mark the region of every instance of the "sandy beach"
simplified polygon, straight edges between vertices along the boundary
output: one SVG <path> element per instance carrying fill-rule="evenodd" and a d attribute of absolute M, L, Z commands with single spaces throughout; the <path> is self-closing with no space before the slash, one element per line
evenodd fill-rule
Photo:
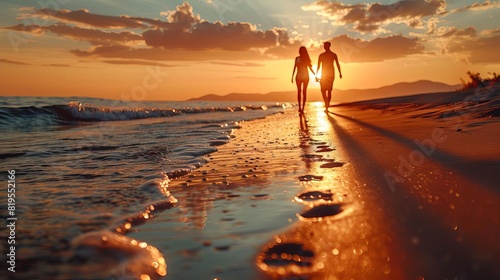
<path fill-rule="evenodd" d="M 155 218 L 131 231 L 128 235 L 154 245 L 165 255 L 169 279 L 451 279 L 493 279 L 499 276 L 500 247 L 496 235 L 500 231 L 498 182 L 500 178 L 500 147 L 496 144 L 500 129 L 496 116 L 477 118 L 478 110 L 462 103 L 385 103 L 381 101 L 334 107 L 326 114 L 321 104 L 309 104 L 303 116 L 291 111 L 254 121 L 240 123 L 242 128 L 234 132 L 234 139 L 211 156 L 209 164 L 192 173 L 170 181 L 168 189 L 178 201 L 176 207 L 162 212 Z"/>

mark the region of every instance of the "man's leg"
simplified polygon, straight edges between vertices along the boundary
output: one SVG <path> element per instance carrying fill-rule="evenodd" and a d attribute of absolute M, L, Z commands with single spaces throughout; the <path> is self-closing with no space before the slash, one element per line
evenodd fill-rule
<path fill-rule="evenodd" d="M 332 96 L 332 90 L 330 89 L 331 90 L 327 90 L 327 106 L 325 106 L 327 110 L 329 108 Z"/>
<path fill-rule="evenodd" d="M 327 94 L 325 89 L 321 89 L 321 91 L 323 99 L 325 106 L 325 112 L 327 109 L 327 103 L 328 105 L 327 101 L 328 103 L 327 98 Z"/>

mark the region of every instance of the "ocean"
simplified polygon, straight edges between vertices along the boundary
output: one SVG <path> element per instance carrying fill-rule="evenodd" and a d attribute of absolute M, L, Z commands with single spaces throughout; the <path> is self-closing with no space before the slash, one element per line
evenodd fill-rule
<path fill-rule="evenodd" d="M 15 246 L 15 266 L 18 270 L 16 279 L 97 279 L 109 277 L 109 273 L 95 271 L 87 278 L 86 274 L 94 268 L 86 266 L 85 252 L 74 252 L 75 242 L 86 245 L 112 240 L 121 244 L 108 245 L 117 247 L 116 254 L 142 249 L 141 245 L 123 235 L 134 223 L 144 222 L 148 213 L 171 206 L 177 200 L 168 193 L 168 181 L 196 170 L 209 162 L 209 155 L 233 139 L 233 132 L 241 122 L 262 118 L 288 110 L 289 104 L 233 102 L 129 102 L 91 98 L 27 97 L 0 97 L 0 156 L 4 182 L 9 181 L 9 191 L 2 191 L 1 205 L 10 204 L 1 211 L 2 224 L 15 220 L 15 229 L 10 231 Z M 154 247 L 148 246 L 149 258 L 163 259 Z M 104 241 L 104 234 L 91 235 L 109 228 L 114 229 Z M 164 274 L 161 261 L 154 267 L 159 275 Z M 0 240 L 8 240 L 9 231 L 2 231 Z M 151 209 L 145 212 L 144 205 L 150 205 Z M 9 202 L 8 198 L 10 192 L 15 194 Z M 7 241 L 1 244 L 8 248 Z M 0 275 L 7 272 L 3 269 Z"/>

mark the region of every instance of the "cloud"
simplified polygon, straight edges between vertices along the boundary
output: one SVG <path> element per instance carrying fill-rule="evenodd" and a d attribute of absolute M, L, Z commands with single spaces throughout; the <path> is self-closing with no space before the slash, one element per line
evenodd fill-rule
<path fill-rule="evenodd" d="M 141 41 L 143 40 L 142 36 L 133 33 L 129 31 L 115 32 L 104 31 L 93 29 L 88 29 L 79 27 L 64 25 L 66 24 L 57 23 L 59 24 L 45 26 L 35 25 L 28 25 L 20 24 L 8 27 L 1 27 L 4 29 L 12 30 L 31 33 L 32 35 L 41 36 L 47 32 L 51 32 L 62 36 L 68 38 L 79 41 L 85 41 L 95 45 L 98 45 L 120 43 L 124 44 L 133 41 Z"/>
<path fill-rule="evenodd" d="M 300 41 L 296 41 L 291 44 L 284 46 L 282 45 L 270 48 L 264 53 L 270 58 L 274 59 L 278 59 L 289 58 L 297 56 L 299 48 L 304 45 Z"/>
<path fill-rule="evenodd" d="M 216 61 L 212 61 L 208 63 L 219 65 L 232 66 L 255 67 L 263 67 L 266 65 L 264 64 L 247 62 L 234 62 Z"/>
<path fill-rule="evenodd" d="M 6 63 L 20 65 L 30 65 L 30 64 L 23 62 L 17 61 L 6 59 L 0 59 L 0 63 Z"/>
<path fill-rule="evenodd" d="M 77 56 L 82 57 L 88 57 L 92 56 L 103 57 L 116 57 L 113 55 L 117 55 L 123 52 L 127 52 L 131 50 L 132 50 L 132 48 L 128 46 L 120 45 L 112 45 L 110 46 L 100 46 L 94 47 L 88 50 L 83 51 L 81 50 L 71 50 L 70 52 Z"/>
<path fill-rule="evenodd" d="M 340 35 L 327 40 L 332 43 L 331 49 L 339 55 L 339 59 L 342 63 L 357 62 L 376 62 L 400 58 L 411 55 L 418 54 L 428 54 L 424 46 L 418 38 L 409 38 L 402 35 L 396 35 L 376 38 L 372 40 L 365 40 L 352 38 L 346 35 Z M 288 58 L 297 56 L 299 48 L 302 44 L 298 43 L 292 47 L 270 49 L 268 52 L 273 54 L 276 58 Z M 318 48 L 309 48 L 308 50 L 311 57 L 316 57 L 325 50 L 322 47 Z"/>
<path fill-rule="evenodd" d="M 71 53 L 81 57 L 89 56 L 100 57 L 116 57 L 116 54 L 124 55 L 124 58 L 133 57 L 138 53 L 146 53 L 154 57 L 168 57 L 176 61 L 176 58 L 159 51 L 152 51 L 158 49 L 177 51 L 194 52 L 194 58 L 204 60 L 214 59 L 207 57 L 202 59 L 200 51 L 212 51 L 217 54 L 220 50 L 235 52 L 251 51 L 255 53 L 250 55 L 254 60 L 256 56 L 265 57 L 265 49 L 290 45 L 291 41 L 286 30 L 282 28 L 272 28 L 268 30 L 259 30 L 256 26 L 246 22 L 231 22 L 224 24 L 218 21 L 214 22 L 208 22 L 193 12 L 193 8 L 187 1 L 177 6 L 175 10 L 162 12 L 166 20 L 152 19 L 127 16 L 112 16 L 93 14 L 86 9 L 73 11 L 69 10 L 37 9 L 29 7 L 23 9 L 19 18 L 25 20 L 30 17 L 42 18 L 54 24 L 44 25 L 42 20 L 32 20 L 38 24 L 20 24 L 2 28 L 41 36 L 49 32 L 77 41 L 89 42 L 92 46 L 86 50 L 71 50 Z M 182 53 L 178 60 L 193 60 Z M 225 57 L 234 58 L 234 53 Z M 224 56 L 218 56 L 217 59 L 224 59 Z M 250 57 L 244 53 L 243 57 Z M 134 32 L 143 32 L 140 35 Z"/>
<path fill-rule="evenodd" d="M 468 37 L 464 38 L 454 38 L 447 43 L 446 48 L 447 53 L 461 55 L 466 57 L 467 62 L 472 63 L 500 63 L 500 57 L 498 54 L 498 47 L 500 44 L 500 34 L 497 33 L 493 36 L 489 37 L 473 38 Z"/>
<path fill-rule="evenodd" d="M 141 21 L 134 18 L 129 18 L 126 16 L 119 16 L 121 17 L 95 14 L 90 13 L 89 10 L 85 9 L 70 11 L 72 10 L 54 10 L 49 8 L 37 9 L 31 7 L 23 8 L 24 13 L 20 15 L 20 18 L 26 18 L 39 17 L 47 20 L 52 19 L 57 20 L 60 22 L 80 24 L 87 26 L 105 28 L 147 28 Z"/>
<path fill-rule="evenodd" d="M 175 67 L 179 65 L 164 64 L 166 63 L 149 61 L 133 60 L 100 60 L 99 62 L 107 63 L 110 64 L 129 65 L 139 65 L 154 66 L 171 67 Z"/>
<path fill-rule="evenodd" d="M 43 66 L 58 67 L 71 67 L 74 65 L 68 64 L 44 64 Z"/>
<path fill-rule="evenodd" d="M 246 50 L 258 48 L 267 48 L 275 46 L 279 44 L 288 44 L 289 39 L 285 30 L 277 28 L 270 29 L 265 31 L 259 30 L 252 24 L 244 22 L 230 22 L 227 24 L 217 21 L 212 23 L 200 19 L 199 15 L 195 15 L 191 6 L 186 1 L 183 5 L 177 6 L 176 11 L 170 12 L 167 18 L 171 25 L 166 28 L 151 29 L 144 32 L 143 36 L 147 45 L 155 47 L 162 47 L 166 49 L 201 50 L 216 49 L 229 50 L 233 51 L 238 50 Z"/>
<path fill-rule="evenodd" d="M 318 0 L 310 4 L 302 6 L 302 9 L 306 11 L 315 11 L 317 14 L 328 17 L 333 20 L 332 24 L 338 25 L 353 24 L 355 30 L 364 32 L 380 30 L 382 24 L 387 24 L 392 22 L 401 23 L 405 23 L 410 27 L 414 28 L 423 25 L 418 21 L 424 17 L 428 17 L 438 15 L 445 13 L 446 5 L 446 0 L 402 0 L 392 4 L 368 3 L 363 3 L 351 5 L 345 4 L 338 2 L 331 2 L 324 0 Z"/>
<path fill-rule="evenodd" d="M 19 24 L 17 25 L 4 27 L 0 27 L 0 29 L 7 30 L 11 30 L 21 32 L 25 32 L 35 36 L 40 36 L 45 34 L 45 30 L 41 26 L 37 25 L 29 25 Z"/>
<path fill-rule="evenodd" d="M 263 77 L 247 76 L 234 76 L 230 78 L 233 79 L 241 79 L 250 80 L 248 79 L 253 80 L 271 80 L 278 79 L 275 77 Z"/>
<path fill-rule="evenodd" d="M 477 36 L 477 32 L 475 28 L 474 27 L 470 27 L 463 29 L 459 29 L 455 27 L 451 27 L 444 33 L 440 35 L 440 36 L 445 38 L 453 36 L 458 37 L 475 37 Z"/>
<path fill-rule="evenodd" d="M 222 60 L 226 61 L 235 60 L 263 60 L 267 58 L 257 52 L 249 51 L 236 51 L 214 50 L 193 50 L 189 51 L 181 50 L 169 50 L 161 48 L 137 48 L 129 46 L 119 45 L 113 45 L 111 46 L 95 46 L 87 50 L 71 50 L 70 52 L 79 57 L 90 58 L 102 58 L 125 59 L 151 60 L 158 61 L 199 61 Z"/>
<path fill-rule="evenodd" d="M 488 30 L 484 30 L 480 33 L 483 35 L 487 35 L 485 36 L 491 35 L 500 34 L 500 28 L 496 29 Z"/>
<path fill-rule="evenodd" d="M 480 32 L 474 27 L 468 27 L 461 29 L 451 26 L 442 26 L 437 28 L 434 33 L 426 37 L 424 40 L 431 45 L 434 45 L 434 50 L 438 53 L 441 49 L 441 54 L 446 55 L 452 55 L 456 60 L 461 62 L 478 64 L 489 63 L 500 63 L 500 58 L 498 55 L 498 46 L 500 43 L 500 29 L 484 30 Z"/>
<path fill-rule="evenodd" d="M 332 43 L 332 49 L 336 49 L 340 60 L 343 62 L 374 62 L 400 58 L 411 55 L 426 53 L 424 47 L 417 38 L 408 38 L 401 35 L 397 35 L 386 37 L 382 37 L 367 41 L 359 39 L 353 39 L 346 35 L 342 35 L 334 38 L 329 41 Z"/>
<path fill-rule="evenodd" d="M 148 46 L 161 47 L 168 49 L 201 50 L 215 49 L 230 50 L 248 50 L 254 48 L 266 48 L 274 46 L 278 44 L 280 33 L 274 30 L 270 30 L 264 31 L 256 30 L 255 26 L 248 23 L 239 23 L 231 22 L 226 25 L 219 22 L 211 23 L 204 22 L 197 24 L 195 28 L 184 31 L 180 31 L 173 29 L 153 30 L 149 30 L 143 33 L 144 40 Z"/>
<path fill-rule="evenodd" d="M 70 67 L 73 65 L 69 64 L 32 64 L 19 61 L 12 60 L 6 59 L 0 59 L 0 63 L 6 63 L 19 65 L 23 65 L 40 66 L 58 67 Z"/>
<path fill-rule="evenodd" d="M 175 11 L 168 11 L 162 14 L 167 15 L 167 21 L 173 26 L 167 26 L 167 27 L 175 29 L 188 30 L 196 24 L 202 22 L 200 15 L 195 15 L 193 12 L 193 8 L 187 1 L 182 4 L 177 6 Z"/>
<path fill-rule="evenodd" d="M 116 29 L 121 28 L 141 29 L 158 28 L 188 29 L 194 24 L 202 21 L 200 15 L 193 14 L 193 8 L 187 1 L 177 7 L 176 10 L 161 12 L 161 15 L 166 16 L 166 21 L 155 19 L 125 15 L 115 16 L 103 15 L 90 13 L 89 9 L 71 10 L 56 10 L 48 8 L 36 9 L 33 7 L 25 7 L 21 9 L 24 12 L 19 15 L 18 19 L 31 19 L 35 17 L 41 18 L 47 20 L 56 20 L 60 22 L 75 24 L 79 26 Z"/>
<path fill-rule="evenodd" d="M 455 9 L 449 12 L 451 13 L 455 13 L 471 11 L 484 10 L 496 8 L 500 8 L 500 1 L 494 1 L 492 2 L 488 0 L 484 1 L 486 2 L 480 3 L 474 3 L 471 5 Z"/>

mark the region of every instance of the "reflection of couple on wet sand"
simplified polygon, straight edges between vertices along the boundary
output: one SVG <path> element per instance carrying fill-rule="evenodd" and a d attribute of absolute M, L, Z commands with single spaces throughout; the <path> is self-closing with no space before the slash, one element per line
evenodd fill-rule
<path fill-rule="evenodd" d="M 318 74 L 321 67 L 321 79 L 316 78 L 320 83 L 322 95 L 325 105 L 325 111 L 327 111 L 329 107 L 332 95 L 333 83 L 335 76 L 334 62 L 335 62 L 339 71 L 339 77 L 342 78 L 341 70 L 337 55 L 330 50 L 331 42 L 325 42 L 324 47 L 325 51 L 318 58 L 317 70 Z M 299 56 L 295 58 L 295 63 L 292 75 L 292 83 L 296 68 L 297 70 L 297 74 L 295 78 L 297 87 L 297 96 L 299 107 L 299 111 L 301 114 L 304 110 L 307 94 L 307 88 L 309 81 L 309 74 L 308 69 L 315 75 L 309 55 L 305 47 L 300 47 L 299 52 Z"/>

